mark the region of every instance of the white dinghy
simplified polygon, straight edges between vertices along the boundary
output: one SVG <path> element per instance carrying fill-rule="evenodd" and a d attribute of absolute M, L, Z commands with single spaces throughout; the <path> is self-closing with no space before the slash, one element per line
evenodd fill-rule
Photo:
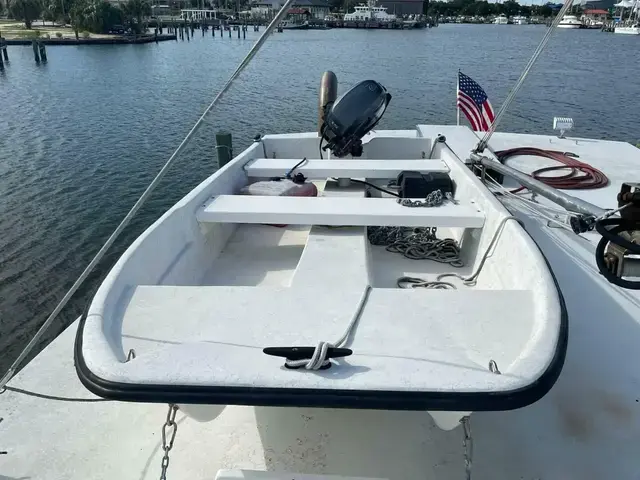
<path fill-rule="evenodd" d="M 640 150 L 622 142 L 564 137 L 571 119 L 556 118 L 560 136 L 494 132 L 550 35 L 573 2 L 567 0 L 483 138 L 463 126 L 419 125 L 411 130 L 371 131 L 389 99 L 375 81 L 363 84 L 374 98 L 350 94 L 351 108 L 344 98 L 323 111 L 326 128 L 317 133 L 264 136 L 192 191 L 134 242 L 106 278 L 84 315 L 14 376 L 54 320 L 182 152 L 207 115 L 294 3 L 287 0 L 268 28 L 134 206 L 0 380 L 1 478 L 157 478 L 166 479 L 171 454 L 169 478 L 282 480 L 459 479 L 486 478 L 637 479 L 639 351 L 640 273 L 640 185 L 627 183 L 640 175 Z M 567 314 L 545 256 L 557 274 L 572 321 L 571 348 L 567 350 Z M 562 166 L 571 170 L 552 180 L 542 173 Z M 514 409 L 535 402 L 516 411 L 474 413 L 472 437 L 470 411 Z M 206 427 L 185 417 L 210 420 Z M 526 232 L 502 205 L 526 225 Z"/>
<path fill-rule="evenodd" d="M 132 244 L 105 279 L 81 321 L 76 344 L 76 369 L 85 386 L 97 395 L 118 400 L 179 404 L 186 412 L 204 420 L 217 416 L 221 407 L 189 409 L 188 404 L 290 406 L 429 410 L 440 427 L 450 430 L 470 411 L 515 409 L 533 403 L 547 393 L 561 372 L 567 344 L 567 319 L 560 293 L 542 254 L 527 233 L 465 164 L 440 140 L 434 127 L 418 126 L 414 130 L 370 132 L 354 144 L 359 157 L 319 158 L 317 133 L 266 135 L 208 178 L 158 220 Z M 472 148 L 478 140 L 470 130 L 461 129 L 455 145 Z M 361 92 L 357 87 L 335 103 L 335 110 Z M 338 139 L 333 138 L 328 149 L 344 153 Z M 267 195 L 287 190 L 301 196 Z M 422 192 L 420 198 L 406 198 L 413 190 Z M 368 88 L 376 82 L 364 82 L 360 87 Z"/>

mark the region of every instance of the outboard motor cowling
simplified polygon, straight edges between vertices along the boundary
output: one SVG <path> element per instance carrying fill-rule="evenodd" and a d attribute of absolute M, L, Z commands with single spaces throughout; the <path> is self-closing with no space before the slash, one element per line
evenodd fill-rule
<path fill-rule="evenodd" d="M 377 124 L 382 117 L 392 97 L 381 84 L 372 80 L 366 80 L 356 85 L 339 97 L 336 101 L 325 106 L 324 124 L 321 132 L 322 138 L 328 143 L 323 147 L 323 151 L 329 149 L 336 157 L 343 157 L 350 154 L 356 157 L 361 156 L 363 151 L 361 139 L 367 133 Z"/>

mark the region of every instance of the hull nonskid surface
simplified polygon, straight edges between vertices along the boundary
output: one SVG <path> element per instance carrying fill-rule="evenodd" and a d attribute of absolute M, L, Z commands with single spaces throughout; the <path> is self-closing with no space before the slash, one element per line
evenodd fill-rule
<path fill-rule="evenodd" d="M 398 290 L 392 276 L 416 275 L 431 279 L 452 271 L 452 266 L 424 260 L 408 265 L 402 256 L 368 244 L 366 225 L 411 219 L 392 198 L 376 195 L 369 202 L 392 207 L 353 228 L 346 212 L 367 207 L 363 188 L 342 190 L 339 185 L 319 183 L 323 199 L 302 199 L 298 205 L 285 200 L 270 208 L 282 210 L 289 222 L 305 218 L 300 204 L 319 217 L 314 228 L 235 225 L 230 222 L 262 223 L 256 204 L 233 196 L 247 183 L 251 162 L 277 151 L 291 159 L 315 154 L 317 137 L 305 134 L 265 137 L 203 183 L 141 236 L 126 252 L 100 288 L 79 330 L 76 352 L 78 373 L 86 386 L 99 395 L 114 399 L 192 404 L 234 404 L 460 411 L 515 409 L 539 400 L 551 388 L 561 370 L 567 341 L 566 318 L 560 294 L 543 257 L 526 233 L 514 222 L 505 220 L 507 212 L 457 158 L 444 150 L 437 152 L 445 163 L 457 185 L 456 204 L 423 209 L 425 226 L 441 217 L 438 208 L 450 208 L 452 217 L 472 206 L 479 218 L 467 215 L 448 220 L 438 232 L 459 242 L 466 267 L 459 271 L 467 275 L 479 268 L 483 269 L 475 285 L 452 279 L 456 290 Z M 319 340 L 334 342 L 356 314 L 359 320 L 348 345 L 355 353 L 324 372 L 284 370 L 281 359 L 264 356 L 262 347 L 316 345 Z M 371 135 L 365 145 L 364 158 L 382 159 L 394 150 L 398 159 L 423 158 L 431 143 L 422 128 L 416 132 Z M 154 266 L 159 273 L 140 272 L 149 247 L 168 252 L 164 268 L 157 254 Z M 468 129 L 461 128 L 446 135 L 462 149 L 476 138 Z M 218 198 L 227 198 L 225 216 L 233 209 L 235 217 L 222 219 L 212 206 Z M 124 351 L 135 347 L 137 359 L 125 363 Z M 366 288 L 372 289 L 361 312 L 357 304 Z M 277 214 L 263 223 L 279 223 Z M 488 367 L 493 363 L 499 367 L 499 374 Z M 321 224 L 342 226 L 334 230 Z M 368 168 L 364 160 L 358 168 Z"/>

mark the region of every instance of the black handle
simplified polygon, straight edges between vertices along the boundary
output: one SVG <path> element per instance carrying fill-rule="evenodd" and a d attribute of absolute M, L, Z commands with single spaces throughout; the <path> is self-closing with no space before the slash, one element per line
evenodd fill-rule
<path fill-rule="evenodd" d="M 312 357 L 315 347 L 307 346 L 301 346 L 297 347 L 267 347 L 263 349 L 263 353 L 271 356 L 282 357 L 291 360 L 297 360 L 308 359 Z M 326 359 L 350 356 L 353 353 L 351 349 L 345 348 L 330 347 L 327 351 Z"/>

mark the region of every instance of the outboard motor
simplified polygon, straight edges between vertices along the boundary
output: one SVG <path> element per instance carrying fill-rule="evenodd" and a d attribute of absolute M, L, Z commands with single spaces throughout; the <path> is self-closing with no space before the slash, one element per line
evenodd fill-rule
<path fill-rule="evenodd" d="M 392 97 L 381 84 L 372 80 L 366 80 L 356 85 L 339 97 L 335 102 L 329 103 L 325 106 L 324 121 L 321 132 L 322 138 L 328 143 L 323 147 L 323 151 L 329 149 L 336 157 L 343 157 L 350 154 L 355 157 L 361 156 L 363 152 L 361 139 L 367 133 L 372 130 L 382 117 Z"/>

